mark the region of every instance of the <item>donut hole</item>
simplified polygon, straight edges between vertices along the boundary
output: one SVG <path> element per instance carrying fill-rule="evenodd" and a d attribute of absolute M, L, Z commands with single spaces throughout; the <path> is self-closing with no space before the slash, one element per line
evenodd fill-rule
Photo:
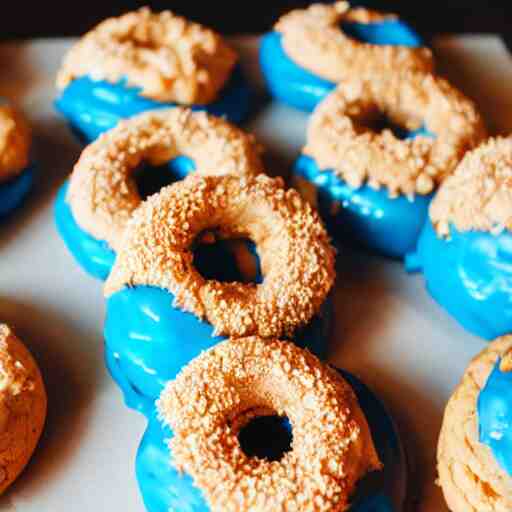
<path fill-rule="evenodd" d="M 134 171 L 133 176 L 138 192 L 142 200 L 158 192 L 164 187 L 183 179 L 191 172 L 195 170 L 195 164 L 193 160 L 185 156 L 179 156 L 162 165 L 152 165 L 145 162 L 141 163 Z"/>
<path fill-rule="evenodd" d="M 218 230 L 212 229 L 202 232 L 199 236 L 193 246 L 193 262 L 196 269 L 204 279 L 224 282 L 261 283 L 263 279 L 259 259 L 254 242 L 247 238 L 227 238 L 221 235 Z"/>
<path fill-rule="evenodd" d="M 243 451 L 247 456 L 270 461 L 280 461 L 284 455 L 292 449 L 293 435 L 291 424 L 287 416 L 272 415 L 258 416 L 253 418 L 244 426 L 240 430 L 238 434 L 238 440 Z"/>

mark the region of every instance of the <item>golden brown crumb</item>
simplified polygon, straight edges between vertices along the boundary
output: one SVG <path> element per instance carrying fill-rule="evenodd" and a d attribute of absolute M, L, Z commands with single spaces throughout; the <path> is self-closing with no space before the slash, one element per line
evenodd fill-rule
<path fill-rule="evenodd" d="M 207 28 L 175 15 L 169 11 L 154 14 L 146 7 L 119 17 L 105 20 L 81 39 L 67 54 L 57 78 L 57 87 L 62 90 L 77 77 L 88 75 L 95 80 L 105 80 L 115 83 L 125 78 L 129 86 L 140 87 L 142 95 L 164 102 L 175 102 L 186 105 L 197 104 L 207 104 L 213 101 L 227 81 L 237 60 L 237 55 L 223 40 L 220 35 Z"/>
<path fill-rule="evenodd" d="M 175 306 L 193 313 L 200 318 L 205 318 L 215 327 L 215 334 L 237 336 L 253 334 L 264 336 L 288 336 L 318 313 L 333 284 L 335 276 L 335 255 L 327 234 L 316 212 L 293 190 L 284 190 L 281 178 L 272 179 L 263 175 L 239 178 L 234 176 L 200 176 L 194 173 L 182 181 L 162 189 L 160 193 L 149 198 L 137 209 L 127 227 L 113 269 L 104 287 L 107 297 L 127 285 L 152 285 L 168 290 L 174 295 Z M 249 238 L 256 244 L 264 278 L 263 284 L 245 283 L 228 283 L 204 279 L 194 267 L 192 245 L 199 235 L 207 229 L 216 229 L 229 238 Z"/>
<path fill-rule="evenodd" d="M 502 470 L 489 447 L 480 443 L 477 408 L 478 397 L 498 359 L 512 349 L 512 336 L 505 336 L 494 341 L 471 362 L 458 386 L 447 404 L 439 439 L 437 457 L 438 463 L 439 481 L 449 508 L 454 512 L 504 512 L 512 510 L 512 478 Z"/>
<path fill-rule="evenodd" d="M 169 444 L 172 455 L 172 464 L 192 477 L 195 486 L 201 490 L 211 510 L 217 512 L 238 512 L 242 510 L 257 512 L 279 511 L 324 512 L 345 511 L 358 481 L 368 472 L 381 468 L 366 420 L 353 391 L 337 372 L 308 352 L 288 342 L 250 337 L 224 341 L 193 360 L 164 390 L 158 403 L 161 419 L 170 426 L 174 435 Z M 292 426 L 293 439 L 291 448 L 278 462 L 247 456 L 241 448 L 237 435 L 241 426 L 253 417 L 272 413 L 288 417 Z"/>
<path fill-rule="evenodd" d="M 0 323 L 0 495 L 15 480 L 30 458 L 36 446 L 45 422 L 47 401 L 44 386 L 38 367 L 27 349 L 13 333 L 7 325 Z"/>
<path fill-rule="evenodd" d="M 20 174 L 27 166 L 29 162 L 29 154 L 31 142 L 31 132 L 28 123 L 23 115 L 13 107 L 7 104 L 0 104 L 0 183 L 8 180 Z"/>
<path fill-rule="evenodd" d="M 257 174 L 263 171 L 260 155 L 260 148 L 252 137 L 223 119 L 200 112 L 194 112 L 185 108 L 177 107 L 144 113 L 120 122 L 115 128 L 104 134 L 84 150 L 71 175 L 67 198 L 77 224 L 95 238 L 106 241 L 116 251 L 126 223 L 141 201 L 135 181 L 132 177 L 134 171 L 143 160 L 158 166 L 180 155 L 189 156 L 196 164 L 196 173 L 217 175 L 229 173 L 239 175 Z"/>
<path fill-rule="evenodd" d="M 333 92 L 317 107 L 310 120 L 306 145 L 303 152 L 314 158 L 320 169 L 331 169 L 352 187 L 357 188 L 366 183 L 376 189 L 385 186 L 391 198 L 403 194 L 411 197 L 415 194 L 428 194 L 448 175 L 452 172 L 466 151 L 476 146 L 486 135 L 483 121 L 474 104 L 445 80 L 436 76 L 419 72 L 384 72 L 366 77 L 354 76 L 343 80 Z M 401 141 L 388 128 L 379 133 L 371 129 L 371 124 L 383 115 L 393 122 L 410 130 L 417 130 L 424 125 L 435 137 L 419 136 Z"/>
<path fill-rule="evenodd" d="M 287 55 L 297 64 L 319 76 L 336 83 L 349 77 L 376 72 L 404 70 L 414 70 L 433 71 L 433 58 L 429 49 L 387 45 L 375 45 L 357 41 L 346 35 L 340 28 L 342 21 L 357 21 L 365 23 L 390 17 L 388 15 L 362 9 L 350 9 L 348 2 L 335 2 L 331 4 L 313 4 L 307 8 L 294 10 L 282 17 L 275 26 L 275 31 L 282 33 L 282 45 Z"/>
<path fill-rule="evenodd" d="M 466 154 L 452 176 L 445 180 L 431 204 L 430 211 L 430 216 L 439 236 L 449 236 L 451 223 L 460 231 L 478 230 L 499 234 L 505 229 L 512 230 L 512 138 L 503 138 L 499 137 L 489 139 L 474 150 Z"/>

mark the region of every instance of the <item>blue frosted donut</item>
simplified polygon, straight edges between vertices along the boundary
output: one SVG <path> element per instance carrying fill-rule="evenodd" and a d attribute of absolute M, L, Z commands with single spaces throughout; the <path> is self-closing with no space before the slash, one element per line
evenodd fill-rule
<path fill-rule="evenodd" d="M 178 107 L 170 110 L 162 110 L 145 113 L 125 121 L 85 149 L 70 178 L 60 189 L 55 204 L 55 220 L 58 231 L 67 247 L 81 267 L 94 277 L 106 280 L 115 259 L 115 251 L 125 224 L 133 211 L 144 197 L 156 192 L 164 185 L 182 179 L 199 167 L 198 173 L 213 174 L 228 172 L 240 175 L 258 173 L 262 170 L 258 147 L 253 138 L 222 119 Z M 166 148 L 162 155 L 162 147 Z"/>
<path fill-rule="evenodd" d="M 128 406 L 148 412 L 166 382 L 173 378 L 190 360 L 228 336 L 255 334 L 266 336 L 283 335 L 321 355 L 325 355 L 329 332 L 330 304 L 327 298 L 334 280 L 334 251 L 329 244 L 327 235 L 316 213 L 292 190 L 285 192 L 281 180 L 260 176 L 243 180 L 230 176 L 215 177 L 194 175 L 161 190 L 159 194 L 148 198 L 134 214 L 106 285 L 107 309 L 104 334 L 107 367 L 123 392 Z M 198 257 L 198 236 L 210 230 L 216 231 L 222 239 L 252 240 L 259 263 L 255 278 L 248 281 L 234 272 L 220 280 L 212 270 L 236 267 L 230 258 L 222 255 L 201 263 Z"/>
<path fill-rule="evenodd" d="M 391 418 L 381 403 L 371 390 L 355 377 L 347 372 L 338 369 L 339 373 L 352 389 L 368 425 L 377 454 L 385 469 L 371 474 L 368 481 L 363 480 L 358 486 L 356 494 L 352 496 L 350 510 L 358 512 L 387 512 L 403 510 L 406 488 L 407 472 L 405 459 L 398 433 Z M 165 512 L 169 510 L 178 510 L 188 512 L 204 512 L 221 509 L 209 507 L 201 490 L 197 487 L 189 474 L 178 471 L 175 467 L 168 443 L 173 434 L 169 427 L 155 411 L 149 416 L 148 427 L 139 447 L 136 462 L 136 472 L 140 490 L 148 512 Z M 293 438 L 293 428 L 288 418 L 275 415 L 258 416 L 258 411 L 249 417 L 249 423 L 239 431 L 238 439 L 242 448 L 247 455 L 261 459 L 278 460 L 292 448 L 290 444 Z"/>
<path fill-rule="evenodd" d="M 444 177 L 451 173 L 465 152 L 480 142 L 485 135 L 482 119 L 471 102 L 444 80 L 429 74 L 414 72 L 376 74 L 367 79 L 356 77 L 345 80 L 316 108 L 309 121 L 307 142 L 293 170 L 293 183 L 309 201 L 317 206 L 335 238 L 343 242 L 351 240 L 362 246 L 387 256 L 401 258 L 415 247 L 426 218 L 434 190 Z"/>
<path fill-rule="evenodd" d="M 299 109 L 311 112 L 322 99 L 330 93 L 343 78 L 354 74 L 359 75 L 373 68 L 408 69 L 432 70 L 432 55 L 424 46 L 423 40 L 409 25 L 395 17 L 360 8 L 349 9 L 345 1 L 331 4 L 315 4 L 304 10 L 295 10 L 281 18 L 273 31 L 262 37 L 260 49 L 260 65 L 269 90 L 274 97 L 283 102 Z"/>
<path fill-rule="evenodd" d="M 144 9 L 106 20 L 82 38 L 68 53 L 58 76 L 59 95 L 55 103 L 57 110 L 64 116 L 79 139 L 85 142 L 93 141 L 102 133 L 112 128 L 121 120 L 149 110 L 180 105 L 226 118 L 237 125 L 249 115 L 253 93 L 239 65 L 236 66 L 237 54 L 227 46 L 219 35 L 204 27 L 174 15 L 167 11 L 157 14 Z"/>
<path fill-rule="evenodd" d="M 7 216 L 21 204 L 31 189 L 33 182 L 33 166 L 29 164 L 29 157 L 31 142 L 31 136 L 30 129 L 26 120 L 22 114 L 7 103 L 0 100 L 0 218 Z"/>
<path fill-rule="evenodd" d="M 472 360 L 446 406 L 438 444 L 437 461 L 439 479 L 449 510 L 456 512 L 465 512 L 469 510 L 507 511 L 512 509 L 512 497 L 510 492 L 512 485 L 512 336 L 506 335 L 493 341 Z"/>
<path fill-rule="evenodd" d="M 508 169 L 512 169 L 512 142 L 508 139 L 492 139 L 474 151 L 467 154 L 454 175 L 444 182 L 431 205 L 430 216 L 423 229 L 416 248 L 406 257 L 406 267 L 409 272 L 422 271 L 427 289 L 434 299 L 444 308 L 466 329 L 476 335 L 489 340 L 512 332 L 512 305 L 510 301 L 510 291 L 512 287 L 512 224 L 507 216 L 510 209 L 507 198 L 511 189 L 508 180 Z"/>

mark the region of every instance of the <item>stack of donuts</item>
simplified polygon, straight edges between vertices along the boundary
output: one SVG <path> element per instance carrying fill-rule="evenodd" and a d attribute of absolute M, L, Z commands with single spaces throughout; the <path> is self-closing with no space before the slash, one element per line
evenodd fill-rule
<path fill-rule="evenodd" d="M 233 50 L 218 33 L 166 11 L 158 14 L 146 8 L 104 21 L 78 41 L 67 54 L 58 75 L 56 107 L 86 147 L 56 198 L 55 215 L 58 232 L 80 266 L 105 284 L 105 362 L 127 405 L 147 416 L 148 425 L 135 461 L 137 477 L 147 511 L 227 512 L 310 511 L 403 511 L 408 468 L 394 422 L 376 396 L 356 377 L 327 363 L 336 253 L 349 243 L 404 262 L 407 272 L 423 272 L 430 294 L 472 333 L 495 342 L 473 361 L 447 407 L 438 450 L 439 480 L 451 511 L 512 511 L 512 337 L 512 154 L 512 138 L 488 138 L 484 122 L 475 104 L 436 72 L 434 56 L 413 29 L 395 16 L 336 2 L 295 10 L 283 16 L 261 41 L 260 64 L 269 92 L 277 100 L 310 113 L 305 144 L 286 183 L 281 169 L 266 168 L 263 146 L 240 126 L 252 111 L 254 95 Z M 17 206 L 31 184 L 30 131 L 21 115 L 9 106 L 0 106 L 0 216 Z M 2 386 L 14 396 L 26 389 L 38 395 L 31 420 L 36 426 L 6 482 L 12 481 L 32 452 L 42 427 L 46 403 L 41 378 L 23 351 Z M 9 329 L 0 325 L 0 344 L 18 346 Z M 21 367 L 33 373 L 30 386 L 16 376 Z"/>

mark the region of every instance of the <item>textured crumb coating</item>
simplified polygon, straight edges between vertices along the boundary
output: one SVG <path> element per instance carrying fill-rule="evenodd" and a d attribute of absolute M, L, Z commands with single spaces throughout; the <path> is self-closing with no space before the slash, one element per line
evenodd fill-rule
<path fill-rule="evenodd" d="M 228 340 L 205 352 L 190 363 L 164 390 L 158 403 L 161 419 L 173 429 L 174 436 L 170 441 L 173 463 L 179 470 L 188 473 L 202 492 L 212 511 L 221 512 L 253 511 L 340 512 L 347 509 L 356 484 L 367 472 L 381 468 L 367 423 L 353 391 L 335 370 L 320 362 L 315 356 L 289 342 L 249 337 Z M 288 417 L 292 427 L 293 439 L 291 448 L 277 462 L 246 456 L 236 438 L 240 428 L 252 418 L 261 415 L 275 414 Z"/>
<path fill-rule="evenodd" d="M 184 155 L 192 159 L 196 166 L 196 173 L 217 175 L 224 174 L 247 175 L 262 173 L 263 167 L 260 157 L 261 149 L 252 137 L 223 119 L 200 112 L 194 112 L 185 108 L 178 107 L 147 112 L 120 122 L 116 127 L 102 135 L 84 150 L 70 177 L 67 199 L 78 225 L 97 239 L 106 241 L 115 251 L 118 247 L 126 223 L 141 200 L 133 175 L 138 166 L 143 162 L 155 165 L 163 164 L 176 157 Z"/>
<path fill-rule="evenodd" d="M 194 174 L 181 181 L 163 189 L 160 193 L 148 198 L 134 214 L 128 225 L 112 271 L 105 285 L 105 292 L 108 296 L 126 286 L 150 285 L 169 290 L 175 297 L 175 306 L 206 319 L 213 325 L 216 334 L 235 336 L 257 334 L 267 337 L 292 335 L 296 329 L 307 324 L 312 317 L 318 313 L 335 280 L 335 253 L 325 229 L 317 213 L 292 189 L 286 191 L 280 178 L 273 179 L 263 175 L 241 179 L 234 176 L 201 176 Z M 193 265 L 193 245 L 200 233 L 213 228 L 227 238 L 250 238 L 256 245 L 264 278 L 262 284 L 205 280 Z"/>
<path fill-rule="evenodd" d="M 229 78 L 237 60 L 237 55 L 224 41 L 220 35 L 205 27 L 175 15 L 169 11 L 154 14 L 147 7 L 115 18 L 108 18 L 80 39 L 67 54 L 57 77 L 57 87 L 62 90 L 74 79 L 87 75 L 96 80 L 104 80 L 115 83 L 125 79 L 128 85 L 140 88 L 142 95 L 163 102 L 176 102 L 184 105 L 207 104 L 215 100 Z"/>
<path fill-rule="evenodd" d="M 493 342 L 471 362 L 458 386 L 446 406 L 443 423 L 439 439 L 437 452 L 439 481 L 449 508 L 454 512 L 509 512 L 512 508 L 512 479 L 499 466 L 489 447 L 479 442 L 479 433 L 477 409 L 478 397 L 499 357 L 503 356 L 512 349 L 512 336 L 505 336 Z"/>
<path fill-rule="evenodd" d="M 474 150 L 466 154 L 453 174 L 443 184 L 440 188 L 430 207 L 430 216 L 439 236 L 449 236 L 450 223 L 460 231 L 478 230 L 499 234 L 505 229 L 512 230 L 512 138 L 499 138 L 491 138 Z"/>
<path fill-rule="evenodd" d="M 31 131 L 27 121 L 21 112 L 10 105 L 0 103 L 0 184 L 18 175 L 28 166 L 31 141 Z"/>
<path fill-rule="evenodd" d="M 413 70 L 432 71 L 433 67 L 432 52 L 428 49 L 389 45 L 375 45 L 358 41 L 345 34 L 340 28 L 340 24 L 346 21 L 365 23 L 373 22 L 392 17 L 392 16 L 358 8 L 352 10 L 347 2 L 335 2 L 330 4 L 313 4 L 305 9 L 296 9 L 284 15 L 275 26 L 275 30 L 282 34 L 282 44 L 288 56 L 296 63 L 319 76 L 336 83 L 348 77 L 376 72 L 404 70 Z"/>
<path fill-rule="evenodd" d="M 473 102 L 445 80 L 428 73 L 406 71 L 393 73 L 375 73 L 367 77 L 353 76 L 342 81 L 335 90 L 317 107 L 310 120 L 308 128 L 307 143 L 302 152 L 314 158 L 321 169 L 331 169 L 352 187 L 357 188 L 366 183 L 376 189 L 385 187 L 392 198 L 401 194 L 412 197 L 416 194 L 428 194 L 447 176 L 452 173 L 465 153 L 480 143 L 486 137 L 486 130 L 482 118 Z M 399 139 L 389 128 L 377 132 L 373 127 L 383 116 L 395 124 L 412 131 L 425 127 L 434 137 L 419 135 L 413 138 Z"/>
<path fill-rule="evenodd" d="M 0 323 L 0 495 L 15 480 L 30 458 L 37 444 L 45 422 L 47 400 L 43 382 L 38 367 L 29 352 L 8 326 Z"/>

